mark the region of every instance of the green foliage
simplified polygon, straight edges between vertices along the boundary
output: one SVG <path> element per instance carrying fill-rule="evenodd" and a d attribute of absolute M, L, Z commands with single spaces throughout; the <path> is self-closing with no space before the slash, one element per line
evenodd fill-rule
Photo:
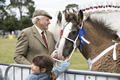
<path fill-rule="evenodd" d="M 35 9 L 34 4 L 35 3 L 31 0 L 23 0 L 25 1 L 21 0 L 10 0 L 11 3 L 5 7 L 5 0 L 2 0 L 3 5 L 2 8 L 1 8 L 1 5 L 0 8 L 2 9 L 4 9 L 1 11 L 4 11 L 4 16 L 0 15 L 3 17 L 1 18 L 0 19 L 0 30 L 9 31 L 10 32 L 16 30 L 21 30 L 25 28 L 33 25 L 31 20 L 32 16 L 33 13 Z M 14 8 L 18 8 L 20 14 L 20 18 L 17 18 L 16 15 L 17 13 L 11 9 L 13 9 Z M 26 8 L 24 9 L 29 11 L 25 13 L 28 15 L 27 16 L 23 16 L 22 13 L 25 12 L 21 9 Z M 5 12 L 7 11 L 10 13 Z"/>
<path fill-rule="evenodd" d="M 0 30 L 5 30 L 6 29 L 4 23 L 2 19 L 0 19 Z"/>
<path fill-rule="evenodd" d="M 19 10 L 21 20 L 23 15 L 24 9 L 26 9 L 24 10 L 29 9 L 26 7 L 30 6 L 34 6 L 34 1 L 30 0 L 10 0 L 10 5 L 9 3 L 8 7 L 13 8 L 18 8 Z"/>
<path fill-rule="evenodd" d="M 17 18 L 14 17 L 16 16 L 8 16 L 4 21 L 4 25 L 6 26 L 6 30 L 4 31 L 10 31 L 11 32 L 17 29 L 16 25 L 17 26 L 18 26 L 18 22 Z"/>
<path fill-rule="evenodd" d="M 20 29 L 21 30 L 28 27 L 32 26 L 32 21 L 28 18 L 30 17 L 25 17 L 21 19 L 19 24 L 20 26 L 19 30 Z"/>
<path fill-rule="evenodd" d="M 0 0 L 0 19 L 2 19 L 7 16 L 7 13 L 5 9 L 6 8 L 5 4 L 5 0 Z"/>
<path fill-rule="evenodd" d="M 74 13 L 76 10 L 75 11 L 75 7 L 78 11 L 79 7 L 77 4 L 68 4 L 65 9 L 66 10 L 70 11 L 68 10 L 72 9 Z"/>
<path fill-rule="evenodd" d="M 35 7 L 31 5 L 29 7 L 28 5 L 28 10 L 29 10 L 26 14 L 30 16 L 27 16 L 31 19 L 33 14 L 35 10 Z"/>

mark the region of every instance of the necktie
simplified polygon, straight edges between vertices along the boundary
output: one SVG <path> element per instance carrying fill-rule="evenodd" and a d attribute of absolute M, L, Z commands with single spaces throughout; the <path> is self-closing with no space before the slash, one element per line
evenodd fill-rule
<path fill-rule="evenodd" d="M 42 37 L 45 44 L 48 49 L 48 47 L 47 42 L 45 37 L 44 32 L 40 33 L 42 34 Z"/>

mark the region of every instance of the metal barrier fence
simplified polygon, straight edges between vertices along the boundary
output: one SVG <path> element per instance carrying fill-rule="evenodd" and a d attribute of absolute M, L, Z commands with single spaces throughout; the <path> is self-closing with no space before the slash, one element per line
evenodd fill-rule
<path fill-rule="evenodd" d="M 30 65 L 16 64 L 12 64 L 8 67 L 7 68 L 5 72 L 4 79 L 7 80 L 25 80 L 25 79 L 31 72 L 31 66 Z"/>
<path fill-rule="evenodd" d="M 99 72 L 91 71 L 77 70 L 69 69 L 69 70 L 59 76 L 57 80 L 120 80 L 120 74 L 115 73 L 111 73 Z M 13 64 L 9 66 L 8 66 L 5 71 L 4 76 L 4 80 L 25 80 L 26 77 L 30 74 L 31 70 L 31 66 L 29 65 L 17 64 Z"/>
<path fill-rule="evenodd" d="M 60 79 L 63 80 L 120 80 L 120 74 L 115 73 L 111 73 L 99 72 L 91 71 L 77 70 L 70 70 L 72 69 L 69 70 L 66 72 L 65 73 L 64 79 Z"/>

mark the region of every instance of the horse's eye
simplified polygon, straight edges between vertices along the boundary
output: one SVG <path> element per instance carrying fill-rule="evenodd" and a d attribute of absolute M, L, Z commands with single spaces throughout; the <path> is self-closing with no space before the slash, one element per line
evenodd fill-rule
<path fill-rule="evenodd" d="M 77 34 L 77 31 L 72 31 L 72 33 L 73 35 Z"/>

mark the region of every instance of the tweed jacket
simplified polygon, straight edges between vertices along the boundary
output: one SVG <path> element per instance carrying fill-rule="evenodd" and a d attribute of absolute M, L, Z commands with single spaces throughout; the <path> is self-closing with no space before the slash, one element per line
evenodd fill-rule
<path fill-rule="evenodd" d="M 46 29 L 46 34 L 47 38 L 48 48 L 46 46 L 42 38 L 37 30 L 34 25 L 33 26 L 22 30 L 19 35 L 18 38 L 18 39 L 15 52 L 14 59 L 16 62 L 16 63 L 21 64 L 26 64 L 30 65 L 32 62 L 33 57 L 38 54 L 45 54 L 43 53 L 51 54 L 55 49 L 55 41 L 53 36 L 52 33 L 51 33 L 47 30 Z"/>

